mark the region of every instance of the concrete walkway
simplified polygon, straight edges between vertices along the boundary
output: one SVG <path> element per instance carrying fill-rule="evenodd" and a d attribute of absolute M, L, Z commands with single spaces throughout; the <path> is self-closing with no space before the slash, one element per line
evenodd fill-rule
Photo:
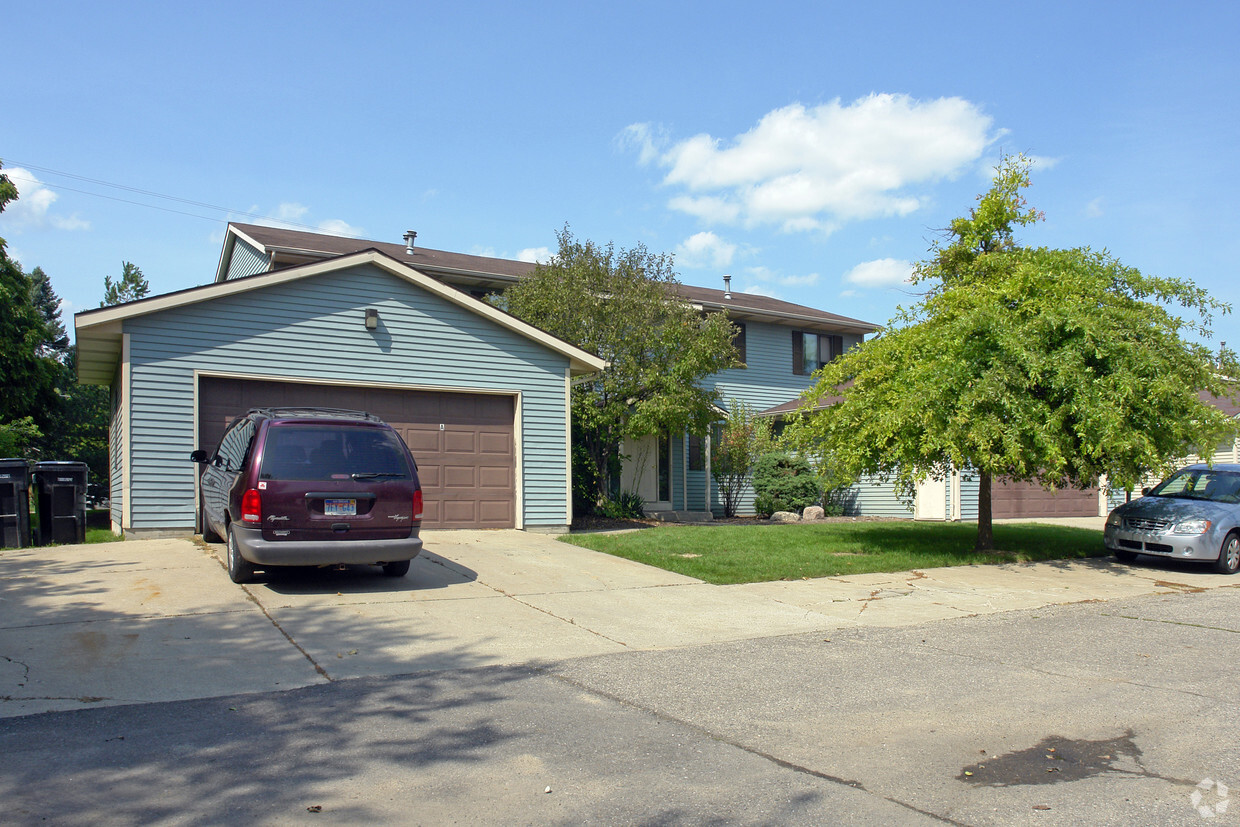
<path fill-rule="evenodd" d="M 229 583 L 221 559 L 223 547 L 181 539 L 0 551 L 0 718 L 98 705 L 198 698 L 286 689 L 352 677 L 394 675 L 476 666 L 528 664 L 627 651 L 671 648 L 864 626 L 896 626 L 1065 603 L 1235 587 L 1240 581 L 1173 563 L 1127 566 L 1102 558 L 1085 561 L 962 567 L 721 587 L 555 541 L 550 537 L 513 531 L 427 532 L 427 550 L 404 579 L 384 578 L 374 569 L 290 572 L 242 587 Z"/>

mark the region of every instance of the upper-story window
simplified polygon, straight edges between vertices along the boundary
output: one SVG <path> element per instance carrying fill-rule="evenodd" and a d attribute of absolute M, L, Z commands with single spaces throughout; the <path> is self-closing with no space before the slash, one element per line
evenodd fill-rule
<path fill-rule="evenodd" d="M 843 351 L 843 341 L 840 335 L 792 331 L 792 351 L 793 373 L 797 375 L 809 375 L 840 356 Z"/>
<path fill-rule="evenodd" d="M 744 322 L 732 322 L 735 331 L 732 341 L 732 343 L 737 353 L 737 357 L 740 364 L 737 366 L 743 368 L 747 366 L 746 341 L 746 327 Z"/>

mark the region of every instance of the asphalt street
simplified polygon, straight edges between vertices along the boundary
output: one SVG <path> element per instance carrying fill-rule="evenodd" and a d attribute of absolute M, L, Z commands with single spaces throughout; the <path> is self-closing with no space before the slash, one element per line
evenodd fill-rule
<path fill-rule="evenodd" d="M 601 652 L 542 658 L 535 654 L 541 627 L 529 627 L 530 645 L 500 664 L 415 658 L 408 673 L 326 676 L 290 688 L 246 687 L 238 694 L 69 708 L 0 718 L 0 820 L 7 824 L 725 824 L 1226 824 L 1240 821 L 1226 788 L 1240 783 L 1240 666 L 1230 650 L 1240 629 L 1240 593 L 1229 583 L 1206 590 L 1189 570 L 1141 567 L 1134 572 L 1162 585 L 1156 593 L 933 619 L 856 625 L 646 648 L 607 646 Z M 251 670 L 251 654 L 192 663 L 204 651 L 187 648 L 184 669 L 194 674 Z M 282 587 L 323 601 L 348 590 L 349 579 Z M 231 608 L 217 620 L 230 634 Z"/>

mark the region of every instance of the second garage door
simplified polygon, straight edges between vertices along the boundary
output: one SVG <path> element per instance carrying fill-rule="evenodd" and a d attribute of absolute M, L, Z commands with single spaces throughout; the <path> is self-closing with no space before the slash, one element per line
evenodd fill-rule
<path fill-rule="evenodd" d="M 1074 489 L 1046 490 L 1036 483 L 996 481 L 992 489 L 992 513 L 994 518 L 1051 517 L 1090 517 L 1099 515 L 1099 492 L 1097 488 L 1082 490 Z"/>
<path fill-rule="evenodd" d="M 229 421 L 252 407 L 317 406 L 365 410 L 382 418 L 401 434 L 416 459 L 425 502 L 424 528 L 514 528 L 516 514 L 514 429 L 516 400 L 510 395 L 499 395 L 334 386 L 202 376 L 199 381 L 199 447 L 212 450 Z"/>

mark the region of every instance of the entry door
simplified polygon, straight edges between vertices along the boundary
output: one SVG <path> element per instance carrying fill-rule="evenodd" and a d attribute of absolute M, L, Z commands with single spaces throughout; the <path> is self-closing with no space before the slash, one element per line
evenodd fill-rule
<path fill-rule="evenodd" d="M 646 503 L 646 509 L 652 511 L 671 510 L 671 480 L 670 439 L 666 436 L 648 436 L 633 442 L 626 442 L 623 451 L 629 458 L 625 463 L 621 474 L 622 488 L 626 491 L 636 491 Z"/>
<path fill-rule="evenodd" d="M 946 478 L 939 480 L 928 478 L 918 483 L 916 491 L 915 508 L 915 519 L 922 520 L 947 520 L 947 515 L 946 501 L 947 497 L 947 482 Z"/>

